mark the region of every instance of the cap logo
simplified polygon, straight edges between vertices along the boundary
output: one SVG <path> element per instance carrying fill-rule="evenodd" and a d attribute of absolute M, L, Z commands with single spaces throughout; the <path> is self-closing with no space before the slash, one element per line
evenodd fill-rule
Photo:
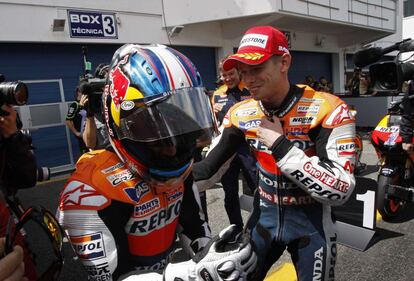
<path fill-rule="evenodd" d="M 257 60 L 261 59 L 264 55 L 265 54 L 255 53 L 243 53 L 239 54 L 236 54 L 232 56 L 237 57 L 243 58 L 249 60 Z"/>
<path fill-rule="evenodd" d="M 239 46 L 239 49 L 246 46 L 254 46 L 259 47 L 265 49 L 268 39 L 268 35 L 259 34 L 255 34 L 251 33 L 253 34 L 246 34 L 242 39 Z"/>
<path fill-rule="evenodd" d="M 278 50 L 285 53 L 289 53 L 289 51 L 286 47 L 282 46 L 278 46 Z"/>

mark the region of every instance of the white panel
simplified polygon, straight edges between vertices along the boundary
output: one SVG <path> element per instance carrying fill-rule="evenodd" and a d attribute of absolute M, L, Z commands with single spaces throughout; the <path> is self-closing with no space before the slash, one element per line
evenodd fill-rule
<path fill-rule="evenodd" d="M 334 7 L 338 8 L 340 10 L 332 9 L 331 12 L 331 19 L 334 20 L 347 22 L 349 21 L 348 6 L 348 1 L 340 0 L 331 0 L 331 5 Z"/>
<path fill-rule="evenodd" d="M 381 18 L 382 16 L 382 11 L 383 9 L 381 7 L 372 5 L 369 5 L 368 8 L 368 15 L 372 17 L 376 17 Z"/>
<path fill-rule="evenodd" d="M 395 1 L 397 0 L 382 0 L 382 6 L 390 9 L 395 10 L 396 8 L 396 3 Z M 402 6 L 402 3 L 401 4 Z"/>
<path fill-rule="evenodd" d="M 368 16 L 369 14 L 368 21 L 368 25 L 370 26 L 382 28 L 382 11 L 383 9 L 381 7 L 373 5 L 369 5 L 368 8 Z"/>
<path fill-rule="evenodd" d="M 115 1 L 107 0 L 90 0 L 86 1 L 82 0 L 35 0 L 37 1 L 29 0 L 8 0 L 6 1 L 0 1 L 0 3 L 20 4 L 24 4 L 36 6 L 48 6 L 58 8 L 72 8 L 76 7 L 80 9 L 90 9 L 119 11 L 132 12 L 137 12 L 149 14 L 162 14 L 162 1 L 141 1 L 119 0 Z"/>
<path fill-rule="evenodd" d="M 83 42 L 106 43 L 115 43 L 119 44 L 132 42 L 139 43 L 156 43 L 169 44 L 166 31 L 163 27 L 164 25 L 162 16 L 138 13 L 115 11 L 117 16 L 120 20 L 120 25 L 118 25 L 118 39 L 80 39 L 70 38 L 69 33 L 67 20 L 63 32 L 52 32 L 52 22 L 59 14 L 61 18 L 67 19 L 67 17 L 66 9 L 61 8 L 36 6 L 16 5 L 8 5 L 0 3 L 0 25 L 2 29 L 0 33 L 0 42 L 5 41 L 20 42 L 24 41 L 33 42 Z M 202 25 L 196 24 L 186 26 L 182 32 L 171 40 L 173 44 L 184 44 L 198 46 L 220 46 L 222 41 L 220 22 L 210 22 L 212 23 Z"/>
<path fill-rule="evenodd" d="M 313 4 L 309 3 L 309 14 L 310 16 L 314 16 L 324 18 L 330 18 L 330 8 Z"/>
<path fill-rule="evenodd" d="M 369 26 L 378 27 L 382 27 L 382 22 L 384 22 L 380 19 L 372 17 L 368 17 L 368 24 Z"/>
<path fill-rule="evenodd" d="M 368 17 L 364 15 L 354 14 L 356 13 L 352 14 L 352 23 L 362 25 L 367 25 Z"/>
<path fill-rule="evenodd" d="M 382 4 L 382 0 L 368 0 L 368 3 L 371 4 L 377 5 L 381 6 Z"/>
<path fill-rule="evenodd" d="M 330 6 L 330 1 L 328 0 L 312 0 L 308 1 L 310 4 L 314 3 L 326 6 Z"/>
<path fill-rule="evenodd" d="M 403 24 L 403 28 L 402 32 L 403 38 L 414 38 L 414 16 L 409 17 L 405 18 L 404 17 Z"/>
<path fill-rule="evenodd" d="M 385 19 L 383 22 L 382 27 L 386 29 L 390 29 L 391 30 L 396 29 L 395 23 L 396 24 L 395 12 L 392 11 L 387 9 L 383 9 L 383 13 L 382 14 Z"/>
<path fill-rule="evenodd" d="M 57 10 L 53 7 L 27 6 L 23 5 L 6 5 L 0 4 L 0 25 L 2 28 L 0 35 L 0 41 L 48 41 L 71 42 L 78 40 L 69 37 L 68 22 L 65 16 L 66 21 L 64 32 L 52 32 L 52 25 L 53 19 L 57 17 Z M 89 42 L 110 43 L 139 42 L 143 43 L 150 42 L 165 42 L 166 37 L 165 32 L 162 28 L 162 19 L 161 15 L 153 15 L 118 12 L 115 15 L 121 19 L 121 25 L 118 25 L 118 39 L 87 39 L 89 40 L 82 39 L 77 41 Z M 151 30 L 154 32 L 141 32 L 144 30 Z M 19 18 L 17 23 L 15 18 Z"/>
<path fill-rule="evenodd" d="M 286 11 L 289 11 L 301 14 L 303 14 L 307 15 L 308 13 L 308 7 L 306 2 L 298 0 L 282 0 L 282 6 L 281 8 Z"/>
<path fill-rule="evenodd" d="M 31 126 L 34 127 L 39 127 L 47 125 L 48 126 L 52 124 L 56 125 L 57 124 L 61 124 L 62 122 L 61 118 L 60 105 L 58 104 L 47 104 L 49 105 L 30 106 L 29 111 L 30 111 L 31 121 Z"/>
<path fill-rule="evenodd" d="M 276 12 L 276 1 L 262 0 L 257 0 L 253 1 L 247 0 L 238 0 L 226 1 L 220 0 L 198 1 L 196 2 L 192 0 L 163 0 L 166 16 L 167 26 L 180 25 L 187 24 L 234 18 L 262 14 L 266 14 Z"/>
<path fill-rule="evenodd" d="M 282 5 L 282 1 L 284 0 L 276 0 L 275 3 L 276 1 L 276 5 L 275 9 L 276 7 L 276 13 L 280 8 L 281 10 Z"/>
<path fill-rule="evenodd" d="M 22 129 L 28 129 L 30 126 L 30 115 L 29 106 L 25 105 L 26 106 L 19 106 L 15 108 L 18 113 L 23 125 Z"/>
<path fill-rule="evenodd" d="M 366 3 L 362 3 L 357 1 L 352 1 L 352 9 L 350 9 L 354 12 L 358 13 L 367 14 L 368 8 L 367 10 L 367 5 Z"/>

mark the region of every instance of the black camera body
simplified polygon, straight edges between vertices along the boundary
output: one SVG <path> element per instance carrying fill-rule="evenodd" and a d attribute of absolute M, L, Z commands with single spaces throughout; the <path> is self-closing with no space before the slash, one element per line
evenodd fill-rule
<path fill-rule="evenodd" d="M 373 91 L 377 91 L 378 93 L 385 92 L 394 92 L 398 93 L 402 91 L 402 86 L 404 81 L 412 80 L 414 73 L 414 64 L 408 62 L 386 61 L 385 62 L 381 62 L 371 65 L 369 69 L 370 73 L 370 77 L 372 82 L 372 87 Z"/>
<path fill-rule="evenodd" d="M 79 89 L 81 93 L 87 95 L 88 97 L 88 101 L 86 105 L 85 106 L 89 112 L 96 113 L 102 112 L 101 111 L 103 90 L 105 85 L 105 79 L 99 78 L 86 78 L 82 79 L 79 85 Z"/>
<path fill-rule="evenodd" d="M 414 51 L 414 40 L 410 39 L 406 39 L 385 48 L 375 47 L 364 48 L 355 53 L 354 57 L 353 57 L 355 65 L 359 67 L 364 67 L 370 64 L 369 71 L 371 83 L 370 89 L 379 94 L 396 94 L 401 93 L 403 82 L 413 79 L 414 75 L 414 64 L 410 62 L 399 61 L 399 56 L 401 53 Z M 394 60 L 378 62 L 385 54 L 392 52 L 393 51 L 400 51 Z"/>
<path fill-rule="evenodd" d="M 103 93 L 103 89 L 105 85 L 105 79 L 97 78 L 89 78 L 85 79 L 82 79 L 79 86 L 79 90 L 84 94 L 89 95 L 87 96 L 96 95 L 100 95 Z"/>
<path fill-rule="evenodd" d="M 18 81 L 9 82 L 5 82 L 5 78 L 4 75 L 0 74 L 0 106 L 4 104 L 20 106 L 20 105 L 24 105 L 27 103 L 28 95 L 28 90 L 27 85 L 23 83 Z"/>
<path fill-rule="evenodd" d="M 89 114 L 102 112 L 102 96 L 106 81 L 106 77 L 109 70 L 109 65 L 102 63 L 98 65 L 93 76 L 90 72 L 92 64 L 88 61 L 87 56 L 87 47 L 83 45 L 82 49 L 82 53 L 84 66 L 84 75 L 80 77 L 79 89 L 81 93 L 88 96 L 88 101 L 85 106 Z"/>

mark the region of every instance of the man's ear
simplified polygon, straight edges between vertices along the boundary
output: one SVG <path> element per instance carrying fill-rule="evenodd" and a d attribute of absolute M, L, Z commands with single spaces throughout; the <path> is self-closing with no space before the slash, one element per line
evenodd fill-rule
<path fill-rule="evenodd" d="M 287 72 L 289 69 L 291 64 L 291 60 L 292 58 L 290 54 L 286 53 L 282 55 L 280 63 L 281 63 L 281 72 Z"/>

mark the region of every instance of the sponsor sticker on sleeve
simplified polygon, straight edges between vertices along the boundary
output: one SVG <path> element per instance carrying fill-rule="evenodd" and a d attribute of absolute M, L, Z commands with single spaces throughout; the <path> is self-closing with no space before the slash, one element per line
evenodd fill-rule
<path fill-rule="evenodd" d="M 321 105 L 298 105 L 297 109 L 297 113 L 300 114 L 317 114 L 319 112 L 320 106 Z"/>
<path fill-rule="evenodd" d="M 239 117 L 249 116 L 253 116 L 257 114 L 258 113 L 258 109 L 256 108 L 245 108 L 247 109 L 239 110 L 237 111 L 235 115 Z"/>
<path fill-rule="evenodd" d="M 95 260 L 100 259 L 106 257 L 106 255 L 103 238 L 101 232 L 99 232 L 81 236 L 70 236 L 70 240 L 79 258 L 86 260 Z"/>
<path fill-rule="evenodd" d="M 355 143 L 353 138 L 343 138 L 345 139 L 340 139 L 336 140 L 336 146 L 337 152 L 339 157 L 351 157 L 355 155 Z"/>
<path fill-rule="evenodd" d="M 134 178 L 134 175 L 128 170 L 126 169 L 116 174 L 111 175 L 107 177 L 107 180 L 113 185 L 111 186 L 116 186 L 123 182 L 128 181 Z"/>
<path fill-rule="evenodd" d="M 260 119 L 255 119 L 257 120 L 243 121 L 239 121 L 239 128 L 242 129 L 249 130 L 249 129 L 258 127 L 260 125 L 261 121 Z"/>

